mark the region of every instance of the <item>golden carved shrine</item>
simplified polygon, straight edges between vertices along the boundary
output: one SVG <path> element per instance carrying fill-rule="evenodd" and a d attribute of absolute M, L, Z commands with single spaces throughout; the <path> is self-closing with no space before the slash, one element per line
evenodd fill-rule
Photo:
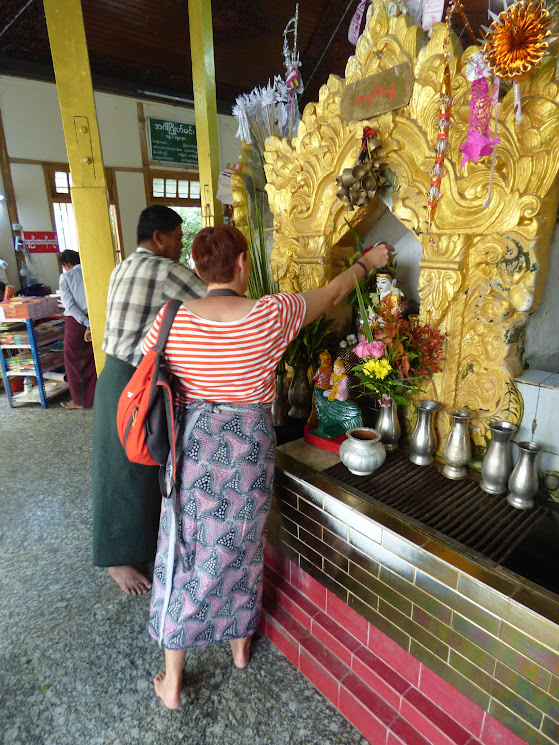
<path fill-rule="evenodd" d="M 517 424 L 522 419 L 522 401 L 512 380 L 521 373 L 523 329 L 529 315 L 537 308 L 545 280 L 551 235 L 559 201 L 559 82 L 555 76 L 556 57 L 548 56 L 520 85 L 523 114 L 521 123 L 516 122 L 512 87 L 498 103 L 498 144 L 492 196 L 487 208 L 491 156 L 461 168 L 460 148 L 468 129 L 470 89 L 465 67 L 479 48 L 474 46 L 463 51 L 455 35 L 451 34 L 450 67 L 452 86 L 452 113 L 444 179 L 431 233 L 427 229 L 426 203 L 434 157 L 439 97 L 444 69 L 445 24 L 436 24 L 428 44 L 423 45 L 423 32 L 407 15 L 389 17 L 382 2 L 369 10 L 366 27 L 347 66 L 345 80 L 332 75 L 321 89 L 318 103 L 307 104 L 293 142 L 271 137 L 264 153 L 269 203 L 274 217 L 274 248 L 271 259 L 283 291 L 305 290 L 322 285 L 338 272 L 340 257 L 353 242 L 344 218 L 363 236 L 380 215 L 378 199 L 351 213 L 337 197 L 336 176 L 356 162 L 364 126 L 372 126 L 382 144 L 381 157 L 393 181 L 388 199 L 391 212 L 422 241 L 419 287 L 421 323 L 429 323 L 447 334 L 444 369 L 425 387 L 427 394 L 447 406 L 465 406 L 477 412 L 472 433 L 475 444 L 485 446 L 489 422 L 505 418 Z M 407 61 L 414 72 L 413 90 L 408 105 L 371 119 L 345 123 L 339 108 L 344 86 L 352 85 L 373 74 Z M 246 221 L 247 203 L 241 177 L 233 177 L 237 223 Z M 448 434 L 448 418 L 438 417 L 439 442 Z"/>

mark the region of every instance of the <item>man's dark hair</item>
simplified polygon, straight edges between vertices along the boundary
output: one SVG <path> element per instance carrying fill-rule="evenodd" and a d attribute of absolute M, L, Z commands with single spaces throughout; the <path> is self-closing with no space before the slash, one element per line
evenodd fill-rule
<path fill-rule="evenodd" d="M 159 231 L 163 233 L 169 233 L 183 222 L 179 214 L 170 208 L 162 205 L 152 205 L 143 210 L 140 216 L 137 228 L 137 241 L 138 245 L 146 241 L 151 240 L 155 231 Z"/>
<path fill-rule="evenodd" d="M 69 264 L 73 266 L 80 264 L 80 256 L 78 252 L 69 249 L 63 251 L 58 254 L 58 260 L 60 264 Z"/>

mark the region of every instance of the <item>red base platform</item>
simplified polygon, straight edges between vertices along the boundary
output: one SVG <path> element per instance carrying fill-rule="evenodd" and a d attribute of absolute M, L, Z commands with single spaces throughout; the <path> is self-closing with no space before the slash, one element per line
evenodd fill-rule
<path fill-rule="evenodd" d="M 317 435 L 311 433 L 309 425 L 305 423 L 304 430 L 304 437 L 305 441 L 314 446 L 327 451 L 337 454 L 339 453 L 339 447 L 347 438 L 346 434 L 331 438 L 327 438 Z"/>

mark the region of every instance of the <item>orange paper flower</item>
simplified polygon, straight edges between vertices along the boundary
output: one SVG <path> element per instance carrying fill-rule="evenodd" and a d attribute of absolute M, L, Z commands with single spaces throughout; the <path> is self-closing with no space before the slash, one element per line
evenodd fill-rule
<path fill-rule="evenodd" d="M 486 64 L 495 75 L 514 82 L 530 73 L 540 62 L 547 50 L 551 36 L 549 28 L 552 24 L 553 20 L 548 11 L 539 0 L 519 0 L 497 16 L 489 29 L 483 49 Z"/>

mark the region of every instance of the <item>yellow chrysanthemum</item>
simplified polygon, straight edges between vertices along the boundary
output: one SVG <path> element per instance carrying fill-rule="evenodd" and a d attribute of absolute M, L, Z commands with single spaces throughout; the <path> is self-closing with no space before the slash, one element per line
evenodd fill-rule
<path fill-rule="evenodd" d="M 378 379 L 384 379 L 393 369 L 387 359 L 369 359 L 364 365 L 364 369 L 369 375 Z"/>

